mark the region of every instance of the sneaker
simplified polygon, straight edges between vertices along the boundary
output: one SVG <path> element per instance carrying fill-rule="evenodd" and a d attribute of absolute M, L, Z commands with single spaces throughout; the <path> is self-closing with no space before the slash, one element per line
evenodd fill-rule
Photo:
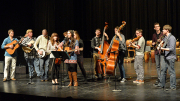
<path fill-rule="evenodd" d="M 176 88 L 171 88 L 171 90 L 176 90 Z"/>
<path fill-rule="evenodd" d="M 144 80 L 139 80 L 137 83 L 142 84 L 140 83 L 144 83 Z"/>
<path fill-rule="evenodd" d="M 11 80 L 15 81 L 17 79 L 13 78 Z"/>
<path fill-rule="evenodd" d="M 6 77 L 4 80 L 3 78 L 3 82 L 7 81 Z"/>
<path fill-rule="evenodd" d="M 136 79 L 136 80 L 132 82 L 134 83 L 138 83 L 140 81 Z"/>
<path fill-rule="evenodd" d="M 119 82 L 123 82 L 121 83 L 128 81 L 124 78 Z"/>

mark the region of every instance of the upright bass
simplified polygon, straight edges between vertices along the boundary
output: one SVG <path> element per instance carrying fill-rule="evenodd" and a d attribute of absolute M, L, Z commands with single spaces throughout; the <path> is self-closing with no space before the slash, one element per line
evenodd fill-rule
<path fill-rule="evenodd" d="M 110 55 L 108 59 L 106 71 L 106 74 L 113 75 L 114 75 L 115 68 L 117 64 L 117 57 L 119 53 L 118 48 L 119 50 L 119 42 L 120 41 L 116 40 L 117 35 L 115 35 L 115 38 L 114 38 L 112 46 L 110 51 Z M 118 32 L 126 25 L 126 22 L 124 21 L 122 21 L 122 25 L 119 27 Z"/>
<path fill-rule="evenodd" d="M 106 52 L 109 47 L 109 43 L 106 41 L 105 40 L 104 34 L 106 29 L 107 29 L 108 25 L 108 24 L 109 23 L 105 22 L 105 26 L 103 31 L 103 35 L 101 43 L 102 44 L 98 47 L 102 50 L 98 52 L 99 58 L 97 61 L 97 72 L 100 74 L 106 74 L 105 68 L 106 64 L 106 59 L 105 58 Z"/>

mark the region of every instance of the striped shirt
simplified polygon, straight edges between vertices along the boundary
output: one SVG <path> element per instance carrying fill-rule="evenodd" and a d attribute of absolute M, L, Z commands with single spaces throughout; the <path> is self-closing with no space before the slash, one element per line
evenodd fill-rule
<path fill-rule="evenodd" d="M 24 57 L 27 58 L 32 59 L 38 56 L 38 55 L 36 51 L 34 47 L 33 50 L 29 53 L 25 53 L 24 51 Z M 34 41 L 36 41 L 36 38 L 34 37 L 32 37 L 32 39 L 28 37 L 24 38 L 24 39 L 21 44 L 23 46 L 28 47 L 28 43 L 33 40 Z M 33 48 L 33 45 L 32 46 Z"/>

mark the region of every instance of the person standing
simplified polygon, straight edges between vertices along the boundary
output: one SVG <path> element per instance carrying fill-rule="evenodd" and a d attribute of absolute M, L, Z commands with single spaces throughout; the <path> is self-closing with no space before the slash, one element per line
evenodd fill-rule
<path fill-rule="evenodd" d="M 33 33 L 32 29 L 28 29 L 26 32 L 27 37 L 25 38 L 24 39 L 21 44 L 22 46 L 32 48 L 31 52 L 29 53 L 24 52 L 24 56 L 29 68 L 29 77 L 30 79 L 34 77 L 33 74 L 34 74 L 34 70 L 33 65 L 35 68 L 35 70 L 37 74 L 37 76 L 40 76 L 39 65 L 39 58 L 37 57 L 38 55 L 36 51 L 33 47 L 33 45 L 36 40 L 36 39 L 37 38 L 33 37 Z"/>
<path fill-rule="evenodd" d="M 12 54 L 10 55 L 6 50 L 4 55 L 5 57 L 5 62 L 4 75 L 3 82 L 7 81 L 8 77 L 9 69 L 10 64 L 11 64 L 10 79 L 12 80 L 16 80 L 15 77 L 15 72 L 17 57 L 17 50 L 14 50 L 16 51 Z M 8 49 L 8 48 L 12 49 L 15 47 L 12 45 L 8 45 L 8 46 L 6 45 L 16 40 L 17 41 L 19 40 L 17 38 L 13 38 L 14 36 L 14 31 L 11 29 L 8 30 L 8 35 L 10 35 L 6 38 L 5 38 L 1 46 L 1 49 Z"/>
<path fill-rule="evenodd" d="M 79 54 L 78 48 L 79 50 L 79 45 L 78 40 L 74 39 L 74 31 L 72 30 L 70 30 L 66 33 L 68 33 L 67 36 L 68 40 L 65 41 L 64 39 L 58 46 L 58 49 L 59 47 L 62 51 L 64 49 L 60 48 L 64 46 L 66 47 L 70 47 L 71 49 L 75 49 L 75 50 L 74 52 L 70 52 L 70 57 L 69 61 L 68 59 L 63 62 L 66 63 L 66 67 L 68 68 L 68 73 L 70 82 L 68 86 L 72 86 L 74 80 L 74 85 L 75 87 L 78 86 L 77 75 L 77 54 Z"/>
<path fill-rule="evenodd" d="M 120 82 L 124 82 L 128 80 L 124 79 L 126 78 L 125 75 L 125 71 L 123 63 L 124 63 L 124 59 L 125 55 L 126 47 L 125 37 L 122 33 L 118 32 L 119 27 L 118 26 L 114 28 L 116 29 L 114 29 L 115 33 L 116 36 L 113 37 L 111 41 L 110 45 L 107 51 L 107 54 L 109 52 L 112 46 L 113 42 L 114 39 L 117 38 L 115 39 L 119 41 L 119 51 L 118 49 L 119 53 L 119 54 L 117 58 L 118 60 L 117 59 L 118 63 L 117 61 L 119 68 L 120 72 L 120 76 L 121 80 Z"/>
<path fill-rule="evenodd" d="M 129 43 L 135 47 L 135 52 L 136 54 L 134 62 L 134 68 L 137 75 L 137 79 L 134 81 L 132 82 L 135 83 L 140 83 L 138 84 L 144 83 L 144 74 L 143 61 L 144 55 L 145 41 L 144 37 L 142 35 L 143 30 L 141 29 L 136 29 L 136 36 L 140 39 L 135 43 L 137 44 L 131 43 Z"/>
<path fill-rule="evenodd" d="M 60 64 L 56 64 L 55 61 L 56 58 L 54 56 L 51 52 L 52 51 L 57 51 L 57 48 L 60 43 L 59 41 L 59 37 L 57 33 L 52 33 L 49 43 L 48 42 L 47 52 L 51 53 L 50 56 L 50 60 L 52 60 L 52 64 L 51 68 L 52 66 L 51 74 L 52 84 L 55 85 L 55 84 L 58 85 L 59 83 L 58 82 L 59 76 Z"/>
<path fill-rule="evenodd" d="M 34 46 L 36 50 L 38 53 L 38 54 L 43 55 L 43 51 L 39 50 L 42 49 L 44 50 L 46 54 L 45 57 L 41 58 L 39 58 L 40 64 L 40 75 L 41 81 L 48 81 L 48 76 L 49 62 L 49 55 L 47 53 L 47 47 L 49 38 L 48 33 L 46 29 L 43 29 L 42 31 L 42 35 L 38 36 L 37 40 L 35 42 Z M 45 71 L 44 69 L 45 67 Z"/>
<path fill-rule="evenodd" d="M 162 67 L 164 64 L 164 54 L 160 54 L 158 50 L 156 48 L 155 51 L 155 56 L 156 66 L 158 77 L 158 78 L 155 84 L 157 85 L 160 81 L 160 73 L 161 75 L 160 70 L 161 72 L 160 67 Z M 154 30 L 157 32 L 153 34 L 152 40 L 152 44 L 155 48 L 156 46 L 155 47 L 156 43 L 157 43 L 157 44 L 161 42 L 159 41 L 161 41 L 163 37 L 163 33 L 160 31 L 160 27 L 159 23 L 155 23 L 154 26 Z"/>
<path fill-rule="evenodd" d="M 165 86 L 166 80 L 166 75 L 167 69 L 169 70 L 170 80 L 170 89 L 172 90 L 176 90 L 176 76 L 174 66 L 176 58 L 176 39 L 172 34 L 171 32 L 172 28 L 170 25 L 164 25 L 163 28 L 163 33 L 165 36 L 165 38 L 161 41 L 160 46 L 163 42 L 164 43 L 163 47 L 159 47 L 156 49 L 160 50 L 160 49 L 165 52 L 165 58 L 164 56 L 165 62 L 165 66 L 161 68 L 161 74 L 160 83 L 156 86 L 162 88 L 166 87 Z"/>
<path fill-rule="evenodd" d="M 97 69 L 96 65 L 98 57 L 98 51 L 101 51 L 101 47 L 100 49 L 99 47 L 101 43 L 102 39 L 100 36 L 101 32 L 100 29 L 96 29 L 95 32 L 96 36 L 93 38 L 92 38 L 91 42 L 91 46 L 93 49 L 93 53 L 94 67 L 94 76 L 96 80 L 98 77 Z M 105 37 L 106 39 L 104 40 L 109 40 L 109 38 L 107 34 L 106 33 L 102 33 L 107 37 Z"/>
<path fill-rule="evenodd" d="M 77 54 L 77 62 L 84 77 L 84 80 L 86 84 L 87 82 L 86 71 L 85 71 L 83 63 L 83 51 L 80 51 L 80 54 Z M 79 48 L 84 48 L 84 44 L 82 39 L 80 39 L 80 37 L 77 31 L 74 31 L 74 37 L 77 41 L 78 39 L 79 44 Z"/>

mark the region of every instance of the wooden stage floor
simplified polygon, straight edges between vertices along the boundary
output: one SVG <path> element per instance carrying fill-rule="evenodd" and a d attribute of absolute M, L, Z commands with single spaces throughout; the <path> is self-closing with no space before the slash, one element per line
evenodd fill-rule
<path fill-rule="evenodd" d="M 176 76 L 177 86 L 177 90 L 175 91 L 170 91 L 172 90 L 165 91 L 162 89 L 158 89 L 153 86 L 157 78 L 155 63 L 144 63 L 145 77 L 145 83 L 143 84 L 133 84 L 132 81 L 136 79 L 136 75 L 134 69 L 134 63 L 124 63 L 125 70 L 126 72 L 126 76 L 127 82 L 121 84 L 118 80 L 116 83 L 117 85 L 117 89 L 121 89 L 121 92 L 115 92 L 111 91 L 114 90 L 115 86 L 115 81 L 114 77 L 111 77 L 110 81 L 108 83 L 108 79 L 99 79 L 95 82 L 91 80 L 91 59 L 84 59 L 84 66 L 86 70 L 88 77 L 88 84 L 84 84 L 83 79 L 83 77 L 80 70 L 78 68 L 78 78 L 79 86 L 77 87 L 68 87 L 70 88 L 65 87 L 61 88 L 61 85 L 52 85 L 50 80 L 47 82 L 41 82 L 39 78 L 37 77 L 33 79 L 34 85 L 28 85 L 29 79 L 28 74 L 16 74 L 17 81 L 10 81 L 4 82 L 0 79 L 0 101 L 6 101 L 10 100 L 15 101 L 33 101 L 31 100 L 37 101 L 35 100 L 44 101 L 51 101 L 68 100 L 66 101 L 75 100 L 80 101 L 80 100 L 84 101 L 85 100 L 121 100 L 126 101 L 130 100 L 137 101 L 164 101 L 169 100 L 171 101 L 180 100 L 180 70 L 179 65 L 180 67 L 180 62 L 176 62 L 175 65 Z M 168 79 L 167 77 L 166 89 L 168 89 L 170 84 L 169 83 L 169 75 L 167 75 Z M 119 70 L 117 67 L 117 75 L 119 78 Z M 66 79 L 65 84 L 67 86 L 69 82 Z M 0 78 L 4 79 L 3 78 L 3 74 L 0 74 Z M 60 79 L 59 82 L 61 82 Z"/>

